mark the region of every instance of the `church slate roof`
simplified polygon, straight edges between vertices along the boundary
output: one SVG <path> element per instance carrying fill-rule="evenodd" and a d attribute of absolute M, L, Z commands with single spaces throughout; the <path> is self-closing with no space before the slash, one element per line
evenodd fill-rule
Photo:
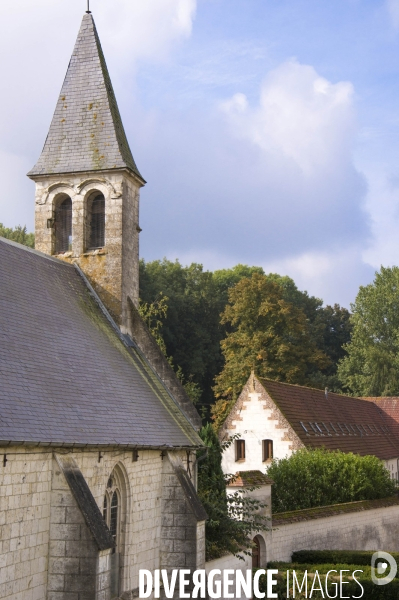
<path fill-rule="evenodd" d="M 94 21 L 91 14 L 85 14 L 81 26 L 58 101 L 48 135 L 41 155 L 36 165 L 27 175 L 33 178 L 42 175 L 127 168 L 136 175 L 145 183 L 137 168 L 128 143 Z"/>
<path fill-rule="evenodd" d="M 328 392 L 327 398 L 324 391 L 306 387 L 278 382 L 258 377 L 258 381 L 280 410 L 305 446 L 313 448 L 319 448 L 324 447 L 329 450 L 340 450 L 344 452 L 351 452 L 362 455 L 374 455 L 384 460 L 399 457 L 399 439 L 395 433 L 393 420 L 375 403 L 356 398 Z"/>
<path fill-rule="evenodd" d="M 33 444 L 114 446 L 170 449 L 180 447 L 199 447 L 203 445 L 192 425 L 137 349 L 126 346 L 99 307 L 82 278 L 73 265 L 0 238 L 0 444 Z"/>

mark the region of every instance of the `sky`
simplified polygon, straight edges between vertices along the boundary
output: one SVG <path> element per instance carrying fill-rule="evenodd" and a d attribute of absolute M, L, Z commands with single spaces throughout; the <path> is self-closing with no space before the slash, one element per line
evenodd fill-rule
<path fill-rule="evenodd" d="M 331 304 L 338 303 L 349 308 L 360 286 L 372 282 L 376 270 L 399 263 L 399 0 L 144 0 L 91 0 L 91 5 L 133 155 L 147 183 L 141 192 L 140 253 L 145 260 L 178 258 L 183 264 L 200 263 L 207 269 L 229 268 L 238 263 L 261 266 L 267 271 L 291 276 L 299 287 Z M 10 227 L 20 224 L 34 230 L 34 183 L 25 176 L 40 155 L 86 6 L 86 0 L 14 0 L 0 5 L 0 70 L 3 91 L 0 97 L 0 177 L 3 182 L 0 200 L 0 222 Z"/>

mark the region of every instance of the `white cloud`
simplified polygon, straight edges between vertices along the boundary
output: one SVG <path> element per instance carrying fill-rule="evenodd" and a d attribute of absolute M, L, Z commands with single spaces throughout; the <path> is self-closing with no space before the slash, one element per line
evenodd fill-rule
<path fill-rule="evenodd" d="M 399 0 L 387 0 L 386 3 L 387 8 L 393 25 L 397 30 L 399 27 Z"/>
<path fill-rule="evenodd" d="M 259 107 L 251 108 L 244 94 L 238 93 L 222 105 L 222 109 L 228 118 L 235 135 L 249 140 L 267 152 L 281 154 L 292 159 L 301 169 L 306 176 L 311 176 L 321 169 L 332 170 L 345 161 L 350 160 L 351 147 L 349 143 L 353 136 L 353 126 L 354 118 L 352 105 L 353 87 L 350 82 L 341 82 L 334 84 L 319 76 L 313 67 L 290 60 L 269 73 L 262 85 Z"/>
<path fill-rule="evenodd" d="M 196 10 L 196 0 L 138 0 L 134 2 L 130 0 L 112 0 L 112 2 L 101 2 L 95 12 L 96 20 L 102 31 L 102 37 L 109 45 L 110 51 L 118 54 L 120 60 L 133 64 L 137 59 L 164 60 L 177 41 L 188 38 L 191 34 Z"/>

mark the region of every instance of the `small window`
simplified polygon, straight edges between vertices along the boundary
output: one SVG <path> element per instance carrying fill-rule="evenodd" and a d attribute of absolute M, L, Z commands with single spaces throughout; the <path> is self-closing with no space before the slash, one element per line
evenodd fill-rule
<path fill-rule="evenodd" d="M 103 517 L 105 522 L 108 523 L 108 498 L 107 494 L 105 494 L 103 504 Z"/>
<path fill-rule="evenodd" d="M 265 461 L 273 459 L 273 440 L 267 439 L 266 440 L 262 440 L 262 461 L 265 462 Z"/>
<path fill-rule="evenodd" d="M 118 531 L 118 492 L 114 490 L 112 497 L 110 513 L 110 523 L 109 527 L 112 537 L 116 542 Z"/>
<path fill-rule="evenodd" d="M 101 194 L 97 194 L 90 203 L 89 218 L 90 218 L 88 248 L 90 250 L 101 248 L 105 246 L 105 197 Z"/>
<path fill-rule="evenodd" d="M 68 197 L 57 206 L 55 210 L 55 250 L 56 254 L 67 252 L 71 250 L 72 240 L 72 200 Z"/>
<path fill-rule="evenodd" d="M 235 460 L 237 461 L 241 461 L 245 460 L 245 440 L 236 440 L 235 443 L 235 448 L 236 456 Z"/>

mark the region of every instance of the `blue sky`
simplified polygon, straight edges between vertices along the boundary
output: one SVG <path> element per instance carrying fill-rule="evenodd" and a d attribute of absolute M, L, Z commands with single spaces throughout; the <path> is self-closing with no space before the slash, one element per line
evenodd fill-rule
<path fill-rule="evenodd" d="M 141 193 L 141 256 L 148 260 L 165 257 L 198 262 L 211 269 L 229 267 L 241 261 L 292 276 L 299 287 L 324 299 L 326 303 L 338 302 L 346 306 L 355 298 L 359 286 L 369 283 L 378 267 L 397 264 L 399 247 L 399 0 L 144 0 L 90 0 L 134 157 L 148 183 Z M 33 229 L 34 185 L 25 176 L 40 154 L 85 7 L 84 0 L 15 0 L 0 7 L 0 67 L 6 90 L 0 100 L 0 171 L 4 188 L 0 203 L 0 221 L 9 226 L 22 223 Z"/>

